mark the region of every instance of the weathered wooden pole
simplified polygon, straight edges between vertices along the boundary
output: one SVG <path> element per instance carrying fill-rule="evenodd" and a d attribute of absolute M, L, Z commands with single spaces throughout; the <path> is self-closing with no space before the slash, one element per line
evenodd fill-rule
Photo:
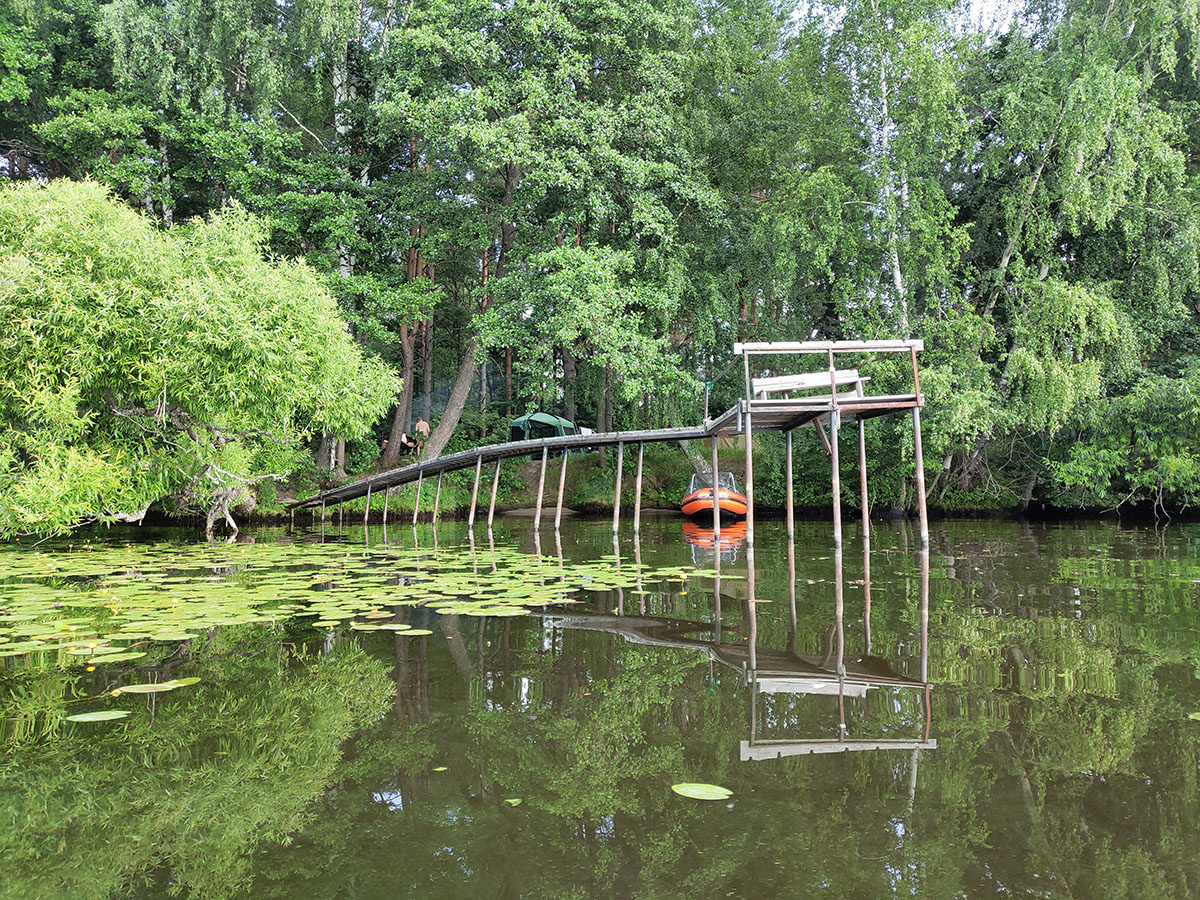
<path fill-rule="evenodd" d="M 839 443 L 838 437 L 840 425 L 840 412 L 838 405 L 835 360 L 834 353 L 831 348 L 828 352 L 828 363 L 831 387 L 830 437 L 831 475 L 833 513 L 834 543 L 836 548 L 840 548 L 842 544 Z"/>
<path fill-rule="evenodd" d="M 442 484 L 443 472 L 439 472 L 435 492 L 435 502 L 432 517 L 432 523 L 437 524 L 439 514 L 440 496 L 441 488 Z"/>
<path fill-rule="evenodd" d="M 482 461 L 482 456 L 477 453 L 474 481 L 469 512 L 468 525 L 469 530 L 473 529 L 473 525 L 475 517 Z"/>
<path fill-rule="evenodd" d="M 869 499 L 865 436 L 865 421 L 860 417 L 858 421 L 859 443 L 859 464 L 861 499 L 862 527 L 864 551 L 869 553 L 870 544 Z"/>
<path fill-rule="evenodd" d="M 343 501 L 339 500 L 338 509 L 338 516 L 339 526 L 340 526 L 344 517 L 343 509 L 344 505 Z"/>
<path fill-rule="evenodd" d="M 830 414 L 831 475 L 834 541 L 835 547 L 840 548 L 842 544 L 842 528 L 840 486 L 840 473 L 839 442 L 838 438 L 840 422 L 840 412 L 835 409 Z"/>
<path fill-rule="evenodd" d="M 718 437 L 714 435 L 711 441 L 712 495 L 712 507 L 714 539 L 717 550 L 715 562 L 716 568 L 720 568 L 720 527 L 719 484 Z"/>
<path fill-rule="evenodd" d="M 561 462 L 555 521 L 556 540 L 561 523 L 564 495 L 568 453 L 564 448 Z"/>
<path fill-rule="evenodd" d="M 364 515 L 363 520 L 365 525 L 369 523 L 372 493 L 372 486 L 369 482 L 366 497 Z"/>
<path fill-rule="evenodd" d="M 490 499 L 488 519 L 487 527 L 490 535 L 492 529 L 498 490 L 498 486 L 500 474 L 501 460 L 498 458 L 496 462 Z"/>
<path fill-rule="evenodd" d="M 912 412 L 913 416 L 916 489 L 918 496 L 918 506 L 919 520 L 922 548 L 929 548 L 929 535 L 923 457 L 923 448 L 921 431 L 919 407 L 914 406 Z"/>
<path fill-rule="evenodd" d="M 786 432 L 785 441 L 786 448 L 785 459 L 785 483 L 786 499 L 787 535 L 790 541 L 794 536 L 794 506 L 793 473 L 793 433 L 790 429 Z"/>
<path fill-rule="evenodd" d="M 392 488 L 390 486 L 385 489 L 385 498 L 382 516 L 382 524 L 386 526 L 387 522 L 390 497 Z"/>
<path fill-rule="evenodd" d="M 639 442 L 638 447 L 638 457 L 635 484 L 634 534 L 636 539 L 640 531 L 640 519 L 642 492 L 643 464 L 644 454 L 644 443 Z"/>
<path fill-rule="evenodd" d="M 422 495 L 423 483 L 423 468 L 418 472 L 418 481 L 417 490 L 412 519 L 412 524 L 415 526 L 418 520 L 420 504 Z"/>
<path fill-rule="evenodd" d="M 295 529 L 295 512 L 294 508 L 290 510 L 290 515 L 289 534 L 294 533 Z"/>
<path fill-rule="evenodd" d="M 619 440 L 618 445 L 617 465 L 615 483 L 613 517 L 613 529 L 614 535 L 618 532 L 619 523 L 622 482 L 624 446 L 624 442 Z"/>
<path fill-rule="evenodd" d="M 540 523 L 544 493 L 544 486 L 548 455 L 548 448 L 544 444 L 540 470 L 534 523 L 535 534 L 540 528 Z"/>
<path fill-rule="evenodd" d="M 326 501 L 322 498 L 321 509 L 321 520 L 323 524 L 326 519 Z"/>
<path fill-rule="evenodd" d="M 752 420 L 751 409 L 752 387 L 750 375 L 750 356 L 749 351 L 743 349 L 744 357 L 745 381 L 745 400 L 743 420 L 745 447 L 745 469 L 747 508 L 746 518 L 747 528 L 747 545 L 752 547 L 754 540 L 754 500 L 753 467 Z"/>

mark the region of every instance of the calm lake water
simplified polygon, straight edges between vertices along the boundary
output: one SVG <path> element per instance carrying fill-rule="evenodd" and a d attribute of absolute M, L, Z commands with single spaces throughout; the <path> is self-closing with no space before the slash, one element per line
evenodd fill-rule
<path fill-rule="evenodd" d="M 616 557 L 609 522 L 573 519 L 535 539 L 528 520 L 506 519 L 468 544 L 463 524 L 313 531 L 259 530 L 239 544 L 208 545 L 180 532 L 117 530 L 30 549 L 0 548 L 0 898 L 485 898 L 930 897 L 1187 898 L 1200 893 L 1200 569 L 1200 527 L 1132 528 L 1109 522 L 1046 525 L 970 521 L 934 523 L 929 557 L 923 557 L 910 525 L 876 522 L 869 557 L 854 526 L 839 557 L 827 523 L 799 523 L 792 548 L 780 522 L 758 522 L 752 571 L 737 532 L 727 529 L 718 582 L 711 535 L 665 517 L 644 522 L 639 546 L 624 523 Z M 671 785 L 696 782 L 728 788 L 728 800 L 704 801 L 675 794 Z"/>

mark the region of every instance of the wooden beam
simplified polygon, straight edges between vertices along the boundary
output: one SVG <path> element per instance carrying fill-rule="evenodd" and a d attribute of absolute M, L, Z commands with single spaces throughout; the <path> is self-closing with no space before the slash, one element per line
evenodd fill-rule
<path fill-rule="evenodd" d="M 915 406 L 912 410 L 914 433 L 914 447 L 916 487 L 918 498 L 918 505 L 919 521 L 922 547 L 927 548 L 929 544 L 929 536 L 927 506 L 923 460 L 923 450 L 919 408 Z"/>
<path fill-rule="evenodd" d="M 536 533 L 540 528 L 540 524 L 544 491 L 545 476 L 548 456 L 548 447 L 543 445 L 536 504 L 534 523 L 534 529 Z"/>
<path fill-rule="evenodd" d="M 423 470 L 418 476 L 417 489 L 412 519 L 412 524 L 415 526 L 418 520 L 420 504 L 422 495 L 423 483 Z"/>
<path fill-rule="evenodd" d="M 838 438 L 840 413 L 835 409 L 830 415 L 831 478 L 833 514 L 834 546 L 839 549 L 842 544 L 842 532 L 840 486 L 840 473 L 839 442 Z"/>
<path fill-rule="evenodd" d="M 855 340 L 833 341 L 777 342 L 736 342 L 733 351 L 735 355 L 786 353 L 799 354 L 837 352 L 924 352 L 924 343 L 922 339 L 906 339 L 902 340 Z"/>
<path fill-rule="evenodd" d="M 493 525 L 500 472 L 501 460 L 497 459 L 496 462 L 491 493 L 487 526 L 490 535 Z"/>
<path fill-rule="evenodd" d="M 613 515 L 613 519 L 612 526 L 614 535 L 617 533 L 619 525 L 624 451 L 624 442 L 619 442 L 617 452 L 617 464 L 615 480 Z"/>
<path fill-rule="evenodd" d="M 565 450 L 561 458 L 560 473 L 555 520 L 556 539 L 561 523 L 568 454 Z"/>
<path fill-rule="evenodd" d="M 439 514 L 440 496 L 442 484 L 443 473 L 439 472 L 435 492 L 435 500 L 432 519 L 433 525 L 437 523 Z"/>
<path fill-rule="evenodd" d="M 714 436 L 711 440 L 712 496 L 712 506 L 714 541 L 716 548 L 715 566 L 719 571 L 720 565 L 720 527 L 719 488 L 718 484 L 719 472 L 718 445 L 718 438 Z"/>
<path fill-rule="evenodd" d="M 364 524 L 368 524 L 370 512 L 372 494 L 370 485 L 369 484 L 366 496 L 364 516 L 363 517 Z"/>
<path fill-rule="evenodd" d="M 793 433 L 789 430 L 785 436 L 785 479 L 787 530 L 789 541 L 794 538 L 794 506 L 793 463 Z"/>
<path fill-rule="evenodd" d="M 385 490 L 385 499 L 382 518 L 382 524 L 386 526 L 387 522 L 389 501 L 392 488 L 388 487 Z"/>
<path fill-rule="evenodd" d="M 636 538 L 640 531 L 640 520 L 642 488 L 644 444 L 639 442 L 638 447 L 638 457 L 635 484 L 634 533 Z"/>
<path fill-rule="evenodd" d="M 477 505 L 478 490 L 482 463 L 482 455 L 477 453 L 476 460 L 475 474 L 469 512 L 468 527 L 470 531 L 473 527 Z"/>

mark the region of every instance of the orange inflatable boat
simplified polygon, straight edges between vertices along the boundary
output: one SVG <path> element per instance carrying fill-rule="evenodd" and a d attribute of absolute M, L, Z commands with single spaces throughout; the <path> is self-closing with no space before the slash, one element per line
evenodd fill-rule
<path fill-rule="evenodd" d="M 711 519 L 713 511 L 713 499 L 712 476 L 707 473 L 693 475 L 688 493 L 681 502 L 681 509 L 686 516 Z M 747 511 L 747 498 L 740 491 L 731 472 L 720 472 L 718 476 L 718 489 L 717 502 L 722 518 L 740 518 L 745 516 Z"/>

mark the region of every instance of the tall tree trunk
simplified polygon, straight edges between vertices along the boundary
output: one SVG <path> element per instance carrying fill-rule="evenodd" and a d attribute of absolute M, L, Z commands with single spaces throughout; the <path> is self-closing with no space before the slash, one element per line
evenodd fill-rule
<path fill-rule="evenodd" d="M 575 390 L 576 368 L 575 359 L 570 347 L 564 344 L 561 348 L 563 371 L 564 416 L 574 422 L 576 418 L 576 395 Z"/>
<path fill-rule="evenodd" d="M 422 329 L 423 381 L 422 417 L 428 424 L 431 418 L 433 381 L 433 341 L 432 332 L 434 319 L 431 317 L 426 319 Z"/>
<path fill-rule="evenodd" d="M 174 210 L 172 195 L 172 186 L 168 152 L 168 143 L 165 133 L 160 132 L 159 140 L 160 158 L 160 163 L 162 175 L 163 197 L 161 204 L 163 225 L 168 228 L 172 227 Z"/>
<path fill-rule="evenodd" d="M 386 447 L 380 457 L 380 467 L 386 469 L 394 468 L 397 464 L 402 445 L 401 436 L 411 431 L 410 425 L 413 391 L 414 357 L 416 330 L 403 323 L 400 327 L 400 340 L 402 355 L 402 388 Z"/>
<path fill-rule="evenodd" d="M 423 456 L 424 460 L 431 460 L 439 457 L 456 428 L 466 404 L 476 369 L 474 360 L 477 343 L 477 339 L 473 337 L 467 343 L 452 392 L 437 427 L 433 432 L 426 444 Z"/>
<path fill-rule="evenodd" d="M 512 348 L 508 346 L 505 350 L 505 387 L 506 409 L 506 417 L 511 419 L 513 413 L 512 404 Z"/>
<path fill-rule="evenodd" d="M 479 372 L 479 438 L 481 441 L 486 437 L 487 431 L 487 425 L 486 421 L 488 393 L 487 374 L 487 362 L 486 358 L 480 363 Z"/>

